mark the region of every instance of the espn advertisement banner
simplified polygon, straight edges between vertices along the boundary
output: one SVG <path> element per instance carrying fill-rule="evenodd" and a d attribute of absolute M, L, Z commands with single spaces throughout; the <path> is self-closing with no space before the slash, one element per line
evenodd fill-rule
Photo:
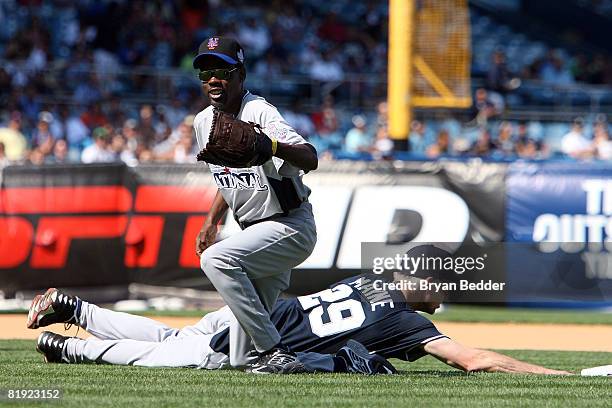
<path fill-rule="evenodd" d="M 130 168 L 120 165 L 73 165 L 75 166 L 8 167 L 3 171 L 0 196 L 0 289 L 9 295 L 17 290 L 45 288 L 49 286 L 78 287 L 124 285 L 131 282 L 212 289 L 199 267 L 199 261 L 195 254 L 195 238 L 206 216 L 216 191 L 214 181 L 205 166 L 183 165 L 146 165 Z M 446 171 L 436 163 L 405 163 L 401 169 L 390 169 L 388 164 L 371 164 L 366 173 L 355 163 L 344 165 L 340 163 L 307 175 L 305 181 L 313 190 L 311 197 L 318 229 L 318 241 L 314 252 L 293 274 L 291 291 L 298 293 L 313 292 L 360 270 L 360 243 L 370 241 L 394 242 L 425 241 L 448 241 L 461 242 L 472 237 L 494 237 L 503 235 L 503 206 L 468 206 L 468 204 L 491 201 L 504 184 L 495 171 L 475 170 L 468 164 L 454 165 Z M 229 215 L 221 229 L 220 240 L 239 229 Z M 483 180 L 483 174 L 494 174 L 489 181 Z"/>

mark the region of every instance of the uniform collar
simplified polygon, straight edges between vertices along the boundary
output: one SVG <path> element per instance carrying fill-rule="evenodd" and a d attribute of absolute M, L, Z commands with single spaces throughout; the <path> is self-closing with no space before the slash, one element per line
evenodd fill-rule
<path fill-rule="evenodd" d="M 242 99 L 241 105 L 238 113 L 236 117 L 239 119 L 241 117 L 244 106 L 246 101 L 246 97 L 251 94 L 249 90 L 245 89 L 244 92 Z"/>

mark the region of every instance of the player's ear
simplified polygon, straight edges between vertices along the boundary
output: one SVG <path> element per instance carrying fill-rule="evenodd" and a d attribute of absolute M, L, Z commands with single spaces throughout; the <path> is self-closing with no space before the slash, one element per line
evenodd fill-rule
<path fill-rule="evenodd" d="M 240 77 L 241 82 L 244 82 L 246 78 L 246 70 L 244 66 L 244 65 L 241 64 L 239 69 Z"/>
<path fill-rule="evenodd" d="M 433 297 L 431 289 L 428 289 L 423 291 L 423 298 L 422 300 L 426 303 L 427 303 L 431 302 Z M 429 276 L 423 279 L 427 282 L 427 287 L 430 288 L 432 287 L 430 285 L 433 280 L 433 277 Z"/>

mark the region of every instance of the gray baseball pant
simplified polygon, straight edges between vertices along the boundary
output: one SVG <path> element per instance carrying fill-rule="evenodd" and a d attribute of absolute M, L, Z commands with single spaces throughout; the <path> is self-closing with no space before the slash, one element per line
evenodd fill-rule
<path fill-rule="evenodd" d="M 253 225 L 207 248 L 201 256 L 201 268 L 220 294 L 235 316 L 238 321 L 230 323 L 230 359 L 232 366 L 244 366 L 247 362 L 247 355 L 253 347 L 259 352 L 267 351 L 279 343 L 281 338 L 270 318 L 269 313 L 281 292 L 289 286 L 291 269 L 303 262 L 313 251 L 316 241 L 316 228 L 310 203 L 304 202 L 301 207 L 291 211 L 287 216 Z"/>
<path fill-rule="evenodd" d="M 210 342 L 214 334 L 225 329 L 235 319 L 227 306 L 208 314 L 194 325 L 178 329 L 172 328 L 149 318 L 104 309 L 83 301 L 77 324 L 98 338 L 85 339 L 71 338 L 67 340 L 63 357 L 67 363 L 98 363 L 155 367 L 194 367 L 206 369 L 218 369 L 228 366 L 229 357 L 210 348 Z M 297 354 L 309 371 L 326 372 L 334 372 L 333 355 L 307 352 Z"/>

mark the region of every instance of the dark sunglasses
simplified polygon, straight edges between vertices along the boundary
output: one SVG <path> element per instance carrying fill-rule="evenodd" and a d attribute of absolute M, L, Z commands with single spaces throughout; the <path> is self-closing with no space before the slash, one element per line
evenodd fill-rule
<path fill-rule="evenodd" d="M 198 75 L 200 81 L 204 82 L 208 82 L 213 76 L 220 80 L 228 80 L 231 76 L 232 72 L 238 69 L 238 66 L 233 68 L 220 69 L 208 70 L 200 71 Z"/>

